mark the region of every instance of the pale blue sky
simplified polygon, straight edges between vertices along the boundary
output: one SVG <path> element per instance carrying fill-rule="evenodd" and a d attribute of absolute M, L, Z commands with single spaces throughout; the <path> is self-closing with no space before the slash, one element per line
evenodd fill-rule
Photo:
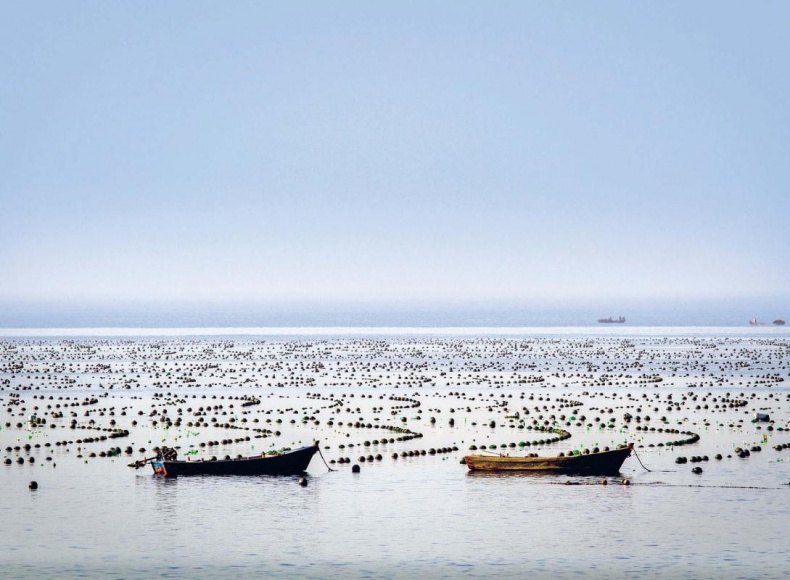
<path fill-rule="evenodd" d="M 699 2 L 233 2 L 109 3 L 5 2 L 0 19 L 0 245 L 0 299 L 143 300 L 575 300 L 787 296 L 790 283 L 788 220 L 790 172 L 790 2 Z"/>

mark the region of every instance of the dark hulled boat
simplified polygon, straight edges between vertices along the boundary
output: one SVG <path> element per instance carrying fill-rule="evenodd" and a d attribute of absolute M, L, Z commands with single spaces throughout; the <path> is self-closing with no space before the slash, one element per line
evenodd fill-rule
<path fill-rule="evenodd" d="M 192 461 L 176 459 L 173 450 L 167 449 L 157 457 L 140 461 L 129 466 L 137 467 L 150 463 L 156 475 L 171 477 L 197 475 L 295 475 L 305 471 L 315 453 L 319 451 L 319 445 L 317 441 L 314 445 L 275 454 L 246 457 Z"/>
<path fill-rule="evenodd" d="M 596 475 L 614 475 L 618 473 L 626 458 L 631 454 L 633 447 L 633 442 L 625 446 L 617 449 L 588 454 L 568 455 L 553 457 L 519 457 L 471 455 L 465 457 L 465 463 L 470 471 L 493 471 L 497 472 L 520 471 Z"/>

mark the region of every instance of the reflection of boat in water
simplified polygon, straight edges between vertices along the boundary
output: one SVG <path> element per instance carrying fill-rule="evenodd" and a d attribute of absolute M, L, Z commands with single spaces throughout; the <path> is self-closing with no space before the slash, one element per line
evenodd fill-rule
<path fill-rule="evenodd" d="M 781 326 L 785 325 L 785 321 L 781 319 L 776 319 L 778 320 L 774 320 L 773 323 L 774 325 Z"/>
<path fill-rule="evenodd" d="M 551 457 L 546 456 L 520 457 L 471 455 L 464 458 L 469 471 L 492 471 L 496 472 L 521 471 L 556 473 L 591 474 L 598 475 L 617 474 L 626 458 L 631 454 L 633 447 L 633 442 L 626 446 L 611 450 L 589 453 Z"/>
<path fill-rule="evenodd" d="M 599 324 L 600 323 L 625 323 L 626 319 L 622 316 L 621 316 L 616 319 L 615 319 L 611 317 L 598 319 Z"/>

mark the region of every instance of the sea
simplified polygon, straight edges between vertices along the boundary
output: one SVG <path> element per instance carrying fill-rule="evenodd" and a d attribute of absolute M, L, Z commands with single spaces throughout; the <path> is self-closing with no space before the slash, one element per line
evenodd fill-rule
<path fill-rule="evenodd" d="M 702 305 L 637 310 L 586 308 L 360 308 L 345 305 L 326 309 L 256 308 L 13 306 L 0 311 L 0 491 L 0 569 L 4 578 L 267 578 L 786 578 L 790 563 L 785 537 L 790 517 L 790 326 L 748 325 L 751 317 L 769 323 L 783 314 L 777 307 L 749 313 L 745 305 L 706 307 Z M 251 455 L 301 446 L 317 440 L 322 448 L 303 476 L 164 478 L 127 466 L 159 445 L 177 446 L 182 457 Z M 637 449 L 616 476 L 472 473 L 461 461 L 469 453 L 553 455 L 633 442 Z M 567 441 L 547 441 L 546 428 L 562 428 L 572 435 Z M 597 318 L 623 315 L 625 324 L 597 324 Z M 115 430 L 127 431 L 119 439 L 100 439 Z"/>

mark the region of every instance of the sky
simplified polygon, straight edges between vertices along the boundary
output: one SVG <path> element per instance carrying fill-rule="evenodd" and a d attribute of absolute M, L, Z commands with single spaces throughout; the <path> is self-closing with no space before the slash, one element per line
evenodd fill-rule
<path fill-rule="evenodd" d="M 599 301 L 603 299 L 715 299 L 790 296 L 790 269 L 788 137 L 790 133 L 790 4 L 783 2 L 467 2 L 454 0 L 409 2 L 4 2 L 0 24 L 0 301 L 368 301 Z"/>

